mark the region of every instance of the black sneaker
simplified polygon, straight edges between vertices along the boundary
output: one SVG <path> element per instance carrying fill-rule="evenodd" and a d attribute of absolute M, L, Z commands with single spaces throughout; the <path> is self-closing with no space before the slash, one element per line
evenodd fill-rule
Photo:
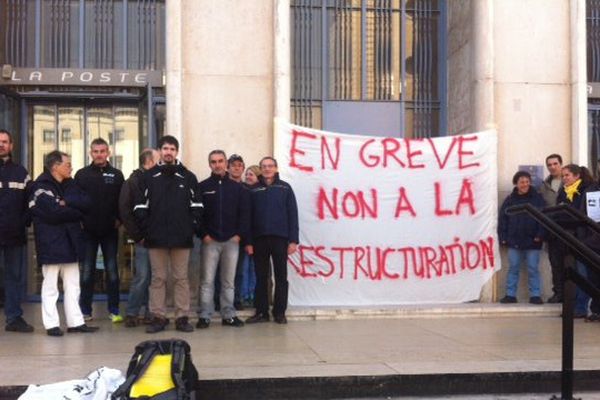
<path fill-rule="evenodd" d="M 20 315 L 19 317 L 17 317 L 11 322 L 5 325 L 5 331 L 14 332 L 29 333 L 34 331 L 34 327 L 28 324 L 27 323 Z"/>
<path fill-rule="evenodd" d="M 596 313 L 593 313 L 588 316 L 585 317 L 585 321 L 588 322 L 599 322 L 600 320 L 600 314 Z"/>
<path fill-rule="evenodd" d="M 274 321 L 278 324 L 287 324 L 287 319 L 285 315 L 275 315 L 274 317 Z"/>
<path fill-rule="evenodd" d="M 177 331 L 186 332 L 192 332 L 194 331 L 194 327 L 189 323 L 188 317 L 180 317 L 176 319 L 175 323 L 175 327 Z"/>
<path fill-rule="evenodd" d="M 207 329 L 210 325 L 211 320 L 206 318 L 199 318 L 196 325 L 196 328 L 201 329 Z"/>
<path fill-rule="evenodd" d="M 263 314 L 255 314 L 255 315 L 248 318 L 245 322 L 248 324 L 260 323 L 265 322 L 269 322 L 270 318 L 269 315 Z"/>
<path fill-rule="evenodd" d="M 508 296 L 506 296 L 500 300 L 500 303 L 507 304 L 517 303 L 517 301 L 516 297 L 510 296 L 506 295 Z"/>
<path fill-rule="evenodd" d="M 100 328 L 93 326 L 89 326 L 85 324 L 74 327 L 71 327 L 67 328 L 67 332 L 70 333 L 91 333 L 95 332 Z"/>
<path fill-rule="evenodd" d="M 125 317 L 124 326 L 128 328 L 133 328 L 138 326 L 139 324 L 139 322 L 137 316 L 134 316 L 128 315 Z"/>
<path fill-rule="evenodd" d="M 537 305 L 542 305 L 543 303 L 542 298 L 538 296 L 534 296 L 529 299 L 529 303 Z"/>
<path fill-rule="evenodd" d="M 237 327 L 242 327 L 244 326 L 244 322 L 242 321 L 237 317 L 233 317 L 231 318 L 222 320 L 222 325 L 226 326 Z"/>
<path fill-rule="evenodd" d="M 166 326 L 168 325 L 169 321 L 167 318 L 155 317 L 154 317 L 151 324 L 146 327 L 146 333 L 156 333 L 165 330 Z"/>
<path fill-rule="evenodd" d="M 562 303 L 563 301 L 562 296 L 556 295 L 558 294 L 554 294 L 554 295 L 550 297 L 547 301 L 549 304 L 553 304 Z"/>
<path fill-rule="evenodd" d="M 58 327 L 54 327 L 46 330 L 48 336 L 57 337 L 63 336 L 64 334 L 62 330 Z"/>

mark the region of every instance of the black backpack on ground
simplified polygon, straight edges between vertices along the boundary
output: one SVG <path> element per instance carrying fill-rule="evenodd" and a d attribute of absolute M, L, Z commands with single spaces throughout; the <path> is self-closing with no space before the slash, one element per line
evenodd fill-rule
<path fill-rule="evenodd" d="M 191 360 L 190 347 L 186 341 L 178 339 L 152 340 L 142 342 L 135 347 L 135 351 L 130 361 L 126 375 L 126 380 L 111 396 L 112 400 L 146 399 L 151 400 L 193 400 L 195 396 L 195 386 L 198 379 L 198 373 Z M 139 388 L 146 382 L 154 383 L 165 378 L 170 385 L 165 385 L 164 389 L 153 387 L 152 393 L 135 394 L 135 392 L 147 391 Z M 150 367 L 154 374 L 159 373 L 161 379 L 152 380 L 143 376 Z M 171 379 L 167 379 L 169 374 Z"/>

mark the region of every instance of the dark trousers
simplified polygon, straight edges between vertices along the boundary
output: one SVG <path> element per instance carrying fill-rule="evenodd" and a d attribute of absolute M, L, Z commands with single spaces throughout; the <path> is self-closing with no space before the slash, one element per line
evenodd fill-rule
<path fill-rule="evenodd" d="M 254 256 L 256 277 L 255 300 L 256 313 L 261 314 L 268 315 L 269 308 L 268 295 L 268 284 L 270 264 L 270 258 L 273 262 L 273 273 L 275 281 L 273 312 L 273 316 L 284 315 L 287 309 L 288 293 L 287 268 L 287 256 L 288 239 L 274 236 L 263 236 L 255 239 L 254 246 Z"/>
<path fill-rule="evenodd" d="M 243 299 L 242 298 L 242 288 L 244 277 L 244 264 L 245 246 L 240 244 L 239 249 L 239 255 L 236 267 L 236 271 L 234 284 L 235 288 L 234 293 L 234 304 L 241 304 Z"/>
<path fill-rule="evenodd" d="M 567 254 L 564 245 L 555 238 L 550 238 L 548 241 L 548 251 L 549 261 L 551 266 L 553 291 L 555 295 L 562 299 L 563 296 L 563 291 L 565 276 L 565 258 Z"/>
<path fill-rule="evenodd" d="M 81 278 L 81 284 L 80 307 L 83 314 L 88 315 L 92 315 L 92 304 L 94 291 L 96 263 L 98 248 L 99 245 L 103 254 L 105 283 L 108 300 L 108 311 L 113 314 L 119 314 L 119 277 L 117 263 L 118 231 L 116 230 L 103 237 L 96 237 L 86 234 L 85 243 L 85 257 L 82 265 Z"/>
<path fill-rule="evenodd" d="M 25 246 L 0 246 L 0 256 L 2 257 L 0 263 L 4 265 L 4 279 L 5 301 L 4 305 L 6 318 L 6 323 L 9 324 L 22 315 L 21 304 L 25 290 L 27 272 L 23 258 Z"/>

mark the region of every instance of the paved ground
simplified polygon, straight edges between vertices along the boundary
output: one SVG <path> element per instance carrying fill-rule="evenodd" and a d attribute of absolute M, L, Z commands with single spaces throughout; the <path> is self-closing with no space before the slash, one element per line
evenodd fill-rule
<path fill-rule="evenodd" d="M 285 326 L 269 323 L 240 328 L 222 327 L 216 318 L 209 329 L 186 334 L 174 331 L 172 324 L 166 332 L 151 336 L 144 333 L 143 328 L 127 329 L 121 324 L 113 325 L 105 316 L 93 322 L 102 328 L 96 334 L 67 334 L 61 338 L 47 337 L 42 327 L 38 304 L 26 304 L 26 318 L 35 324 L 36 330 L 33 334 L 0 333 L 0 386 L 53 382 L 81 377 L 91 370 L 103 365 L 124 370 L 135 345 L 151 337 L 161 338 L 180 337 L 191 343 L 194 361 L 202 379 L 226 379 L 309 376 L 379 375 L 479 372 L 560 371 L 561 347 L 561 322 L 558 308 L 551 306 L 535 307 L 519 305 L 503 309 L 489 304 L 487 314 L 475 311 L 468 317 L 470 310 L 478 310 L 479 305 L 465 305 L 452 308 L 440 308 L 426 318 L 419 318 L 404 311 L 395 319 L 391 312 L 383 313 L 386 318 L 358 318 L 339 312 L 340 320 L 311 320 L 307 310 L 291 311 L 291 322 Z M 600 323 L 588 323 L 578 320 L 575 324 L 576 339 L 575 369 L 600 369 Z M 506 311 L 521 311 L 524 316 L 512 316 Z"/>

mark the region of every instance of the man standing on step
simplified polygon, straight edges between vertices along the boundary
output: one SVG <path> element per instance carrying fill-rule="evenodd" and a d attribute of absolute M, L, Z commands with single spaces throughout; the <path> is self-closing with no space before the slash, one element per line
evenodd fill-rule
<path fill-rule="evenodd" d="M 119 276 L 117 262 L 118 238 L 118 229 L 120 222 L 118 204 L 121 187 L 124 181 L 123 173 L 111 165 L 108 160 L 110 153 L 108 142 L 101 138 L 96 138 L 91 143 L 90 148 L 91 164 L 79 170 L 75 176 L 75 182 L 89 195 L 93 207 L 85 214 L 83 222 L 85 235 L 85 257 L 82 265 L 80 306 L 86 320 L 92 319 L 92 305 L 95 282 L 96 261 L 99 245 L 103 256 L 105 283 L 107 294 L 109 316 L 113 323 L 123 322 L 119 309 Z"/>
<path fill-rule="evenodd" d="M 149 308 L 154 317 L 152 324 L 147 327 L 146 333 L 156 333 L 164 330 L 169 322 L 166 316 L 166 293 L 167 273 L 169 266 L 174 280 L 175 326 L 178 331 L 187 332 L 193 331 L 193 326 L 189 323 L 190 297 L 188 274 L 188 263 L 191 249 L 193 245 L 193 236 L 201 222 L 203 206 L 197 187 L 198 183 L 195 175 L 183 166 L 177 158 L 179 143 L 174 136 L 163 136 L 159 141 L 160 162 L 146 173 L 135 200 L 134 215 L 143 232 L 144 245 L 148 248 L 151 265 L 151 282 L 149 292 Z"/>
<path fill-rule="evenodd" d="M 548 255 L 552 273 L 553 295 L 548 299 L 548 303 L 561 303 L 563 299 L 564 271 L 565 266 L 564 262 L 566 254 L 566 250 L 563 244 L 552 235 L 548 235 L 547 243 Z M 549 175 L 543 182 L 540 191 L 544 199 L 546 207 L 555 206 L 558 194 L 563 185 L 562 180 L 562 157 L 558 154 L 550 154 L 545 160 Z"/>
<path fill-rule="evenodd" d="M 223 326 L 241 327 L 245 324 L 236 316 L 236 310 L 234 306 L 234 292 L 236 269 L 239 253 L 241 238 L 247 234 L 248 226 L 248 206 L 247 193 L 241 184 L 230 179 L 227 170 L 227 159 L 223 150 L 212 150 L 208 158 L 211 176 L 198 184 L 198 191 L 202 197 L 205 208 L 200 236 L 203 242 L 202 254 L 200 294 L 200 312 L 197 327 L 201 329 L 209 327 L 211 315 L 214 311 L 214 302 L 215 278 L 217 271 L 220 271 L 220 309 Z"/>
<path fill-rule="evenodd" d="M 5 330 L 15 332 L 33 332 L 34 328 L 25 321 L 22 316 L 21 301 L 24 294 L 27 274 L 26 265 L 23 261 L 26 238 L 26 226 L 28 222 L 27 190 L 30 183 L 30 178 L 26 169 L 12 160 L 13 141 L 11 134 L 7 131 L 0 128 L 0 255 L 4 270 L 5 305 L 4 310 L 6 317 Z"/>
<path fill-rule="evenodd" d="M 147 308 L 148 302 L 148 289 L 151 277 L 150 270 L 150 262 L 148 253 L 148 249 L 144 247 L 143 234 L 135 219 L 133 212 L 135 198 L 134 197 L 139 190 L 145 172 L 154 167 L 160 158 L 158 151 L 154 149 L 144 149 L 139 156 L 139 168 L 132 172 L 130 176 L 123 185 L 121 191 L 119 201 L 120 216 L 129 237 L 135 243 L 134 258 L 135 272 L 130 287 L 127 307 L 126 309 L 125 326 L 129 328 L 138 326 L 138 317 L 142 305 L 146 306 L 146 315 L 150 314 Z"/>

